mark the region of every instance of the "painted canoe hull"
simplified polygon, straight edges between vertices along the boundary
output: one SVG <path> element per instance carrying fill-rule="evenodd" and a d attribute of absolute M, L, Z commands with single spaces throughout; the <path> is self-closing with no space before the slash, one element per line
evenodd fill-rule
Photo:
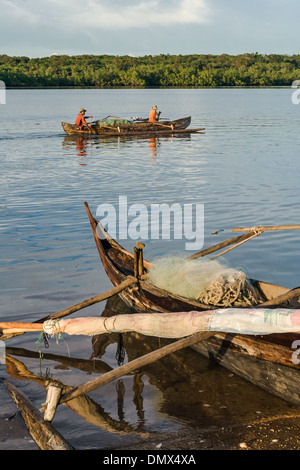
<path fill-rule="evenodd" d="M 212 359 L 245 379 L 271 393 L 295 405 L 300 405 L 300 363 L 300 353 L 299 361 L 295 360 L 295 341 L 300 341 L 300 333 L 273 334 L 260 336 L 220 333 L 192 347 L 201 354 Z M 122 291 L 119 295 L 125 303 L 137 312 L 168 312 L 201 311 L 216 308 L 175 295 L 154 286 L 145 280 L 140 280 L 139 289 L 129 287 Z M 127 251 L 113 239 L 109 235 L 92 215 L 86 202 L 85 204 L 100 258 L 107 275 L 115 287 L 125 280 L 128 275 L 134 275 L 134 255 Z M 269 300 L 289 291 L 287 288 L 260 281 L 253 281 L 260 290 L 263 300 Z M 300 308 L 298 298 L 291 303 L 280 307 Z M 146 272 L 152 264 L 144 260 L 144 268 Z"/>

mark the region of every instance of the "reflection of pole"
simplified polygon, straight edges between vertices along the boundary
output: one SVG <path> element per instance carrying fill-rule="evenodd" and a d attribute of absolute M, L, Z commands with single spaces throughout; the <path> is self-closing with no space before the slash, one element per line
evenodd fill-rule
<path fill-rule="evenodd" d="M 142 393 L 144 386 L 144 384 L 142 380 L 142 373 L 137 373 L 134 375 L 133 388 L 134 392 L 134 396 L 133 401 L 136 407 L 137 413 L 138 416 L 141 421 L 144 422 L 144 418 L 143 401 Z"/>
<path fill-rule="evenodd" d="M 76 399 L 69 402 L 66 405 L 79 416 L 83 417 L 85 421 L 97 426 L 111 433 L 119 432 L 130 433 L 139 433 L 133 427 L 124 421 L 121 423 L 115 419 L 111 418 L 110 414 L 104 411 L 100 404 L 96 403 L 89 397 L 85 395 L 81 395 L 78 400 Z M 23 363 L 10 356 L 6 356 L 6 360 L 11 370 L 7 370 L 9 374 L 23 380 L 24 379 L 36 382 L 48 389 L 49 384 L 64 388 L 64 391 L 73 388 L 58 381 L 50 379 L 50 384 L 48 383 L 49 379 L 40 375 L 36 375 L 29 371 L 27 369 Z M 79 359 L 65 357 L 65 363 L 71 365 L 71 368 L 75 366 L 74 362 L 82 361 Z M 29 354 L 25 357 L 37 357 L 38 353 L 24 350 Z M 44 359 L 56 360 L 56 355 L 53 356 L 45 353 Z M 96 368 L 97 372 L 103 373 L 107 372 L 107 367 L 103 368 L 104 367 Z M 14 349 L 13 354 L 16 354 L 16 348 L 7 348 L 10 349 Z M 91 371 L 92 370 L 84 368 L 83 370 Z M 72 363 L 68 363 L 70 359 Z"/>
<path fill-rule="evenodd" d="M 216 332 L 208 331 L 202 331 L 179 340 L 161 348 L 158 350 L 153 351 L 126 364 L 97 378 L 79 386 L 75 387 L 62 395 L 60 400 L 60 404 L 65 403 L 83 394 L 90 392 L 127 374 L 156 361 L 170 354 L 207 339 L 211 336 L 216 335 Z"/>
<path fill-rule="evenodd" d="M 125 387 L 123 382 L 122 379 L 121 379 L 117 381 L 116 389 L 117 391 L 117 395 L 118 413 L 118 417 L 121 422 L 124 421 L 125 414 L 124 411 L 124 405 Z"/>

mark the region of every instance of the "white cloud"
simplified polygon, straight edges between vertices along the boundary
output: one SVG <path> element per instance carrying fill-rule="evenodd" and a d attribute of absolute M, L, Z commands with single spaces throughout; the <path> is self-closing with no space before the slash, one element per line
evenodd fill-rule
<path fill-rule="evenodd" d="M 27 2 L 16 0 L 0 0 L 0 8 L 2 20 L 5 19 L 5 23 L 10 22 L 13 26 L 15 23 L 32 24 L 37 23 L 39 19 L 39 15 L 35 11 L 35 9 L 30 7 Z"/>
<path fill-rule="evenodd" d="M 143 28 L 150 26 L 163 26 L 192 23 L 197 24 L 206 22 L 211 14 L 207 4 L 207 0 L 116 0 L 85 0 L 41 0 L 37 2 L 33 0 L 0 0 L 1 16 L 12 23 L 23 21 L 26 24 L 38 23 L 43 24 L 53 24 L 53 27 L 67 30 L 89 28 L 117 31 L 118 29 Z"/>
<path fill-rule="evenodd" d="M 73 21 L 77 22 L 86 27 L 90 27 L 102 29 L 114 29 L 143 28 L 151 26 L 170 26 L 178 24 L 187 24 L 191 23 L 196 24 L 207 22 L 210 16 L 210 11 L 205 0 L 149 0 L 145 1 L 141 0 L 137 1 L 132 0 L 124 2 L 124 0 L 116 5 L 116 2 L 107 1 L 87 0 L 83 10 L 74 15 L 71 14 Z"/>

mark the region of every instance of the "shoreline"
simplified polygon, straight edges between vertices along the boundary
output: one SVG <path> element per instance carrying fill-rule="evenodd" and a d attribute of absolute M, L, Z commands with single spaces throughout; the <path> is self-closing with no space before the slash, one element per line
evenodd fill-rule
<path fill-rule="evenodd" d="M 145 441 L 141 441 L 131 445 L 118 448 L 117 450 L 189 450 L 187 451 L 210 450 L 220 451 L 223 450 L 264 450 L 273 451 L 277 450 L 294 451 L 300 449 L 300 410 L 299 414 L 288 416 L 282 416 L 270 418 L 263 418 L 253 422 L 251 421 L 234 425 L 226 424 L 219 426 L 215 425 L 201 429 L 195 430 L 188 430 L 165 435 L 163 434 L 151 437 Z"/>
<path fill-rule="evenodd" d="M 145 438 L 139 438 L 130 444 L 112 447 L 77 449 L 73 449 L 79 451 L 89 450 L 100 452 L 112 452 L 116 455 L 122 451 L 158 451 L 162 452 L 171 450 L 178 451 L 216 451 L 233 450 L 276 451 L 280 450 L 293 451 L 300 449 L 300 411 L 293 409 L 290 413 L 269 417 L 259 417 L 255 419 L 247 419 L 238 423 L 229 423 L 223 422 L 193 429 L 188 428 L 172 433 L 151 433 Z M 12 401 L 6 409 L 6 416 L 0 416 L 0 432 L 1 436 L 0 445 L 0 450 L 40 450 L 34 440 L 26 426 L 20 413 Z"/>

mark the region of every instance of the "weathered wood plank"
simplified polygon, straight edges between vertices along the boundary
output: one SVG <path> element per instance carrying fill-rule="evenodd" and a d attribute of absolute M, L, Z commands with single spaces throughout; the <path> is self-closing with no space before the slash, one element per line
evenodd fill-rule
<path fill-rule="evenodd" d="M 74 450 L 73 448 L 51 424 L 52 423 L 44 421 L 44 420 L 41 414 L 33 405 L 25 394 L 11 383 L 6 380 L 4 382 L 6 389 L 14 401 L 23 418 L 26 425 L 35 442 L 41 450 Z"/>

